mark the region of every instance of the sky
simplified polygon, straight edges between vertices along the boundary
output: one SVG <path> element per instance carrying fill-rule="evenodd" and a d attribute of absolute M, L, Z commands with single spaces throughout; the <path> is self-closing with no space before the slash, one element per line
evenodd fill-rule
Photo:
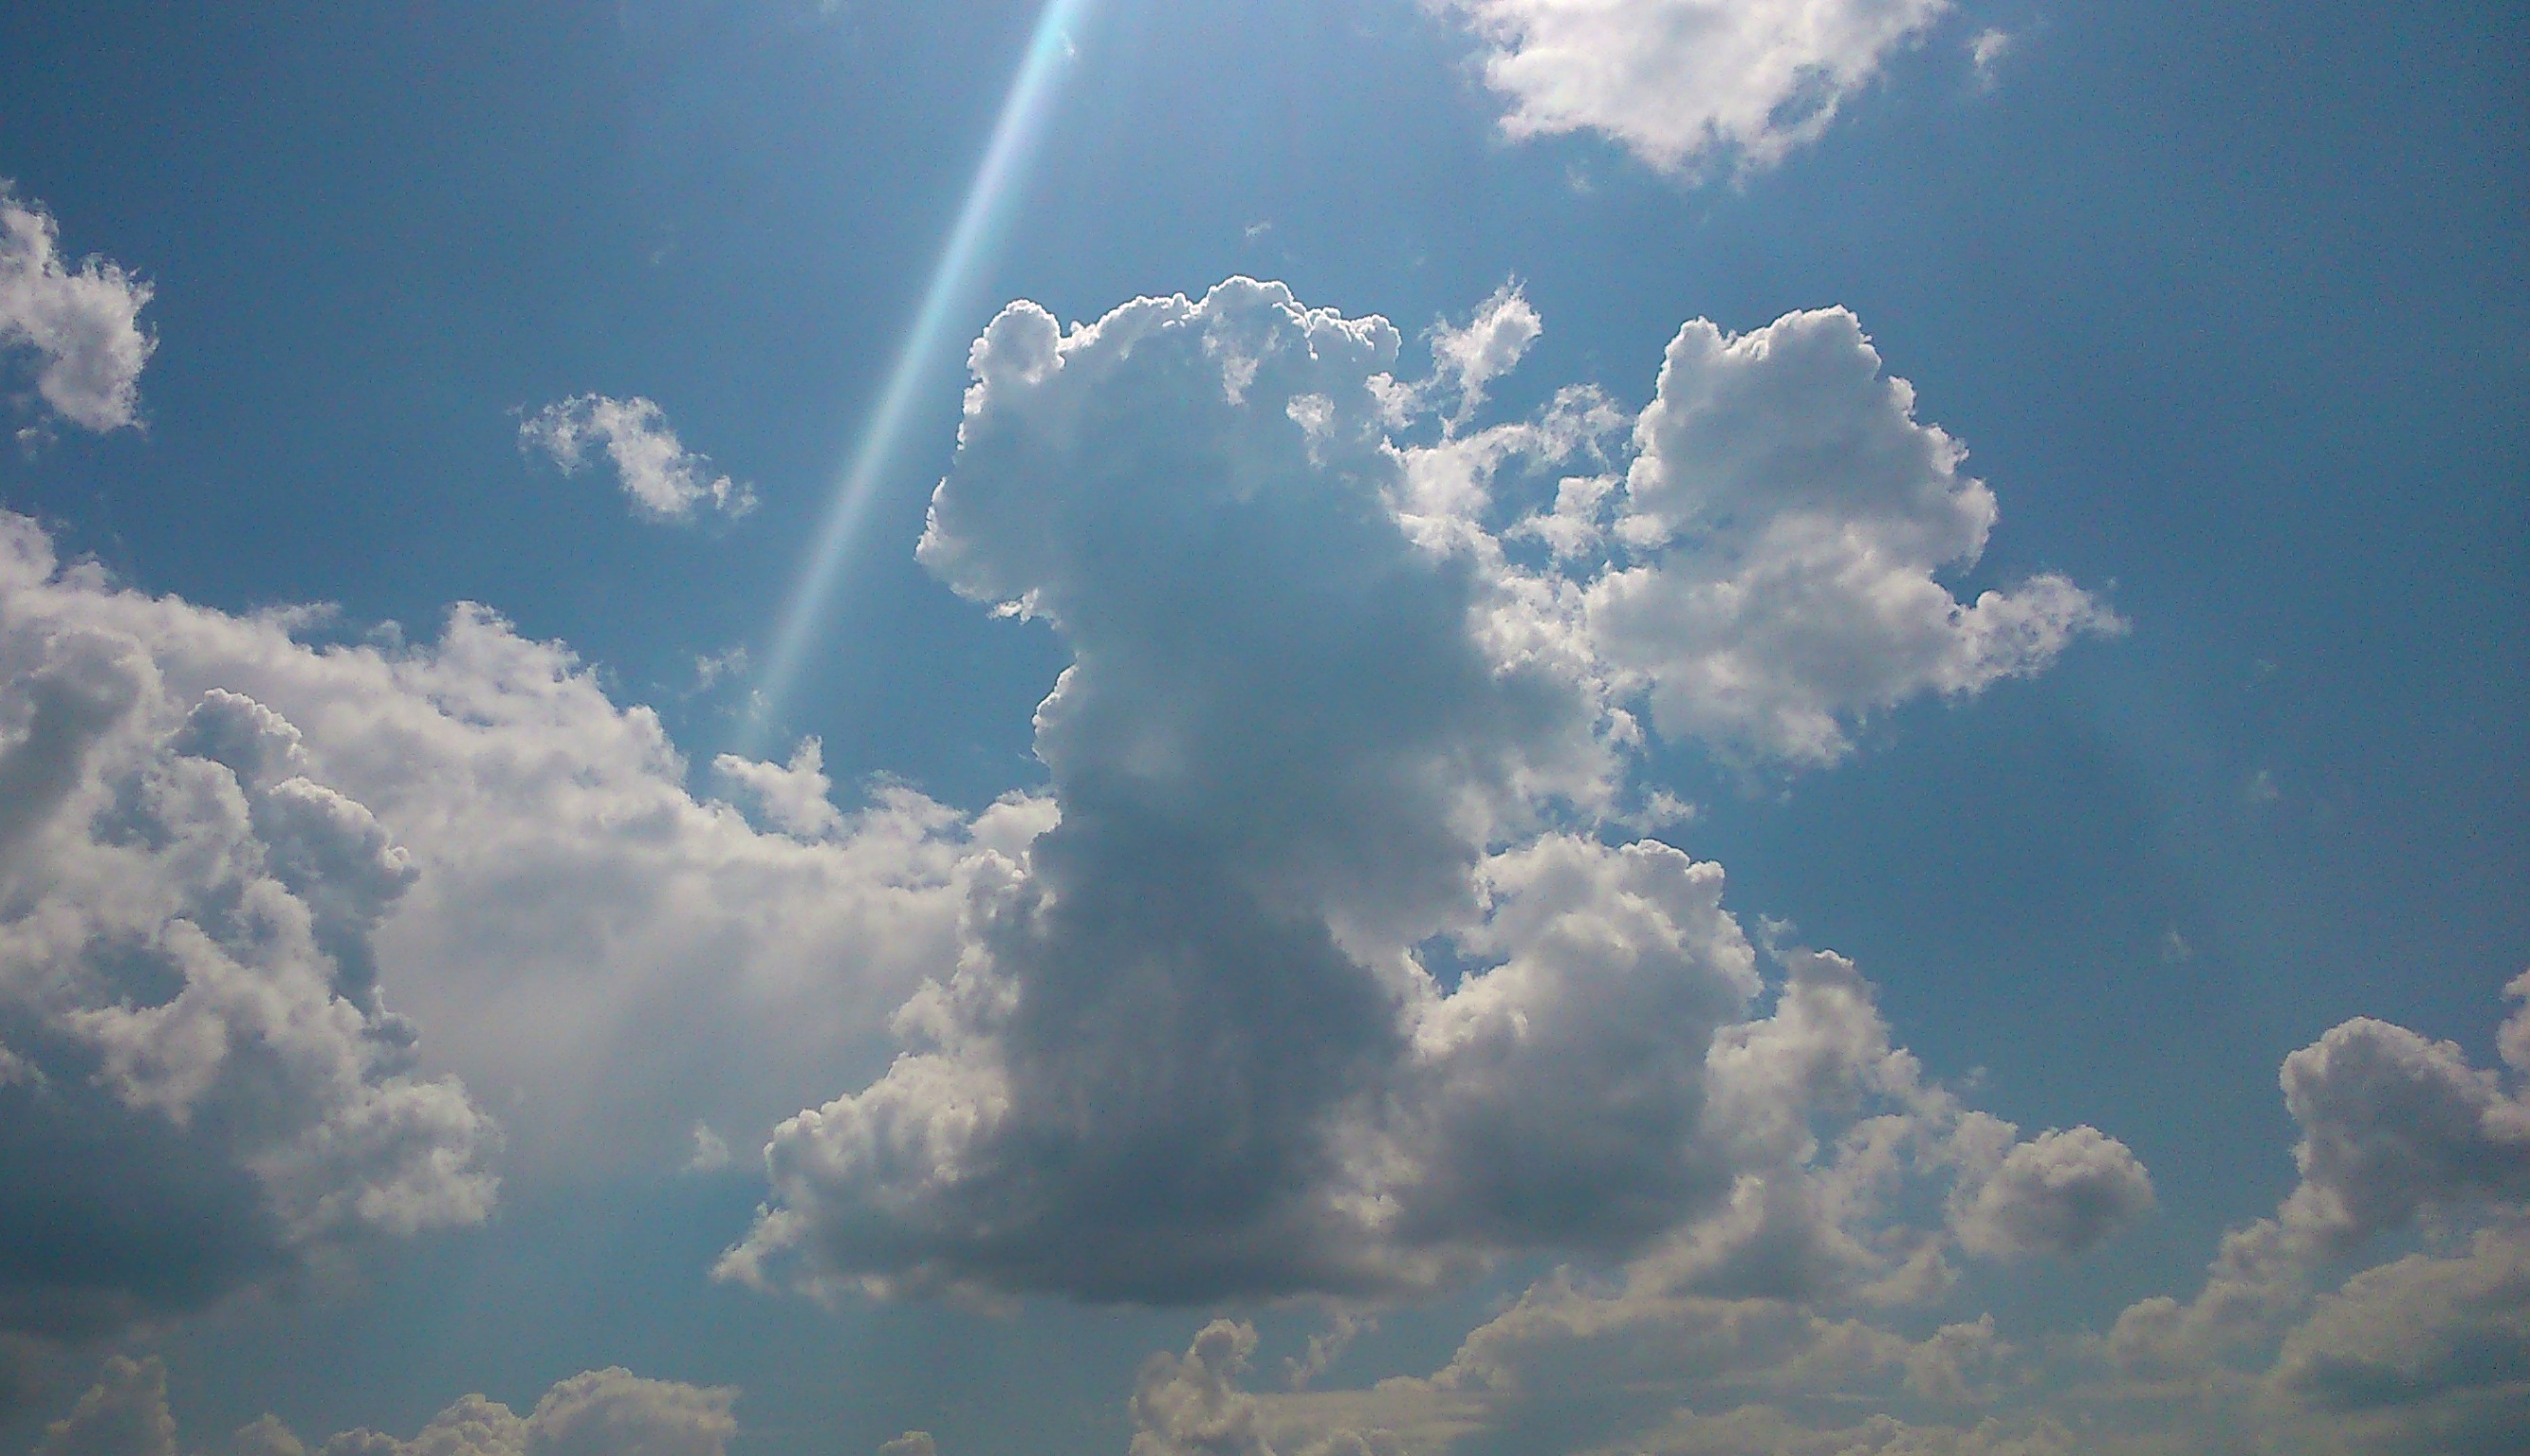
<path fill-rule="evenodd" d="M 0 1456 L 1918 1456 L 2514 1452 L 2530 1446 L 2530 25 L 2517 6 L 1904 0 L 641 0 L 504 7 L 34 4 L 0 11 Z"/>

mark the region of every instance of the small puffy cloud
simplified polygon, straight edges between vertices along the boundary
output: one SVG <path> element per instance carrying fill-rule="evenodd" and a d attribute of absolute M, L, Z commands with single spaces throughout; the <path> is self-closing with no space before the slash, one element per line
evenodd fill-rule
<path fill-rule="evenodd" d="M 1458 397 L 1458 404 L 1452 423 L 1461 423 L 1481 406 L 1489 384 L 1514 367 L 1543 333 L 1542 319 L 1515 283 L 1508 283 L 1485 301 L 1465 324 L 1439 326 L 1431 341 L 1436 382 Z"/>
<path fill-rule="evenodd" d="M 689 520 L 701 505 L 734 517 L 751 511 L 756 502 L 751 489 L 716 472 L 707 458 L 683 447 L 660 406 L 644 397 L 621 400 L 589 393 L 550 404 L 522 422 L 520 432 L 521 449 L 544 453 L 568 474 L 585 465 L 590 449 L 603 449 L 635 512 L 653 520 L 672 522 Z"/>
<path fill-rule="evenodd" d="M 927 1431 L 909 1431 L 879 1447 L 878 1456 L 938 1456 L 936 1442 Z"/>
<path fill-rule="evenodd" d="M 1425 0 L 1465 27 L 1482 42 L 1485 80 L 1510 104 L 1502 126 L 1513 138 L 1587 131 L 1607 135 L 1657 168 L 1683 174 L 1723 160 L 1744 169 L 1768 166 L 1824 133 L 1845 98 L 1872 81 L 1893 51 L 1916 38 L 1950 8 L 1949 0 Z"/>
<path fill-rule="evenodd" d="M 617 1367 L 574 1375 L 552 1386 L 525 1419 L 478 1394 L 465 1397 L 439 1414 L 410 1442 L 364 1429 L 341 1432 L 311 1448 L 270 1415 L 238 1431 L 220 1450 L 242 1456 L 724 1456 L 739 1427 L 731 1412 L 739 1393 L 731 1389 L 642 1378 Z M 155 1357 L 140 1361 L 110 1358 L 97 1384 L 82 1396 L 69 1416 L 49 1426 L 33 1456 L 180 1456 L 176 1422 L 168 1406 L 164 1365 Z"/>
<path fill-rule="evenodd" d="M 1998 70 L 2014 45 L 2014 37 L 2002 29 L 1989 27 L 1977 33 L 1968 43 L 1969 55 L 1979 82 L 1990 89 L 1998 83 Z"/>
<path fill-rule="evenodd" d="M 138 380 L 156 343 L 138 322 L 139 311 L 151 298 L 152 288 L 111 261 L 91 256 L 71 267 L 60 253 L 56 220 L 38 203 L 18 197 L 10 184 L 0 179 L 0 359 L 31 355 L 37 395 L 52 411 L 85 429 L 100 432 L 137 424 Z"/>
<path fill-rule="evenodd" d="M 832 781 L 824 774 L 820 740 L 812 736 L 800 740 L 787 764 L 760 762 L 730 754 L 719 755 L 712 766 L 717 777 L 751 799 L 767 823 L 777 830 L 811 841 L 840 832 L 847 820 L 832 798 Z"/>
<path fill-rule="evenodd" d="M 1212 1322 L 1200 1331 L 1182 1358 L 1156 1353 L 1142 1367 L 1128 1409 L 1134 1429 L 1128 1456 L 1274 1456 L 1258 1428 L 1256 1401 L 1236 1383 L 1250 1362 L 1258 1338 L 1252 1326 L 1225 1320 Z"/>
<path fill-rule="evenodd" d="M 1958 471 L 1965 452 L 1946 431 L 1915 419 L 1913 388 L 1882 373 L 1881 357 L 1849 311 L 1830 309 L 1788 315 L 1763 329 L 1734 337 L 1702 320 L 1685 325 L 1669 348 L 1653 404 L 1643 413 L 1615 529 L 1637 559 L 1588 586 L 1586 614 L 1592 639 L 1614 668 L 1646 690 L 1654 723 L 1665 734 L 1701 737 L 1733 751 L 1798 763 L 1830 763 L 1849 751 L 1852 720 L 1927 692 L 1959 695 L 2047 667 L 2076 635 L 2122 628 L 2108 608 L 2062 576 L 2048 574 L 1960 603 L 1938 577 L 1978 561 L 1998 514 L 1992 490 Z"/>
<path fill-rule="evenodd" d="M 2035 1253 L 2073 1255 L 2087 1251 L 2151 1213 L 2156 1203 L 2149 1175 L 2125 1145 L 2088 1126 L 2065 1131 L 2050 1130 L 2013 1148 L 1955 1216 L 1955 1225 L 1963 1246 L 1975 1253 L 2004 1258 Z"/>

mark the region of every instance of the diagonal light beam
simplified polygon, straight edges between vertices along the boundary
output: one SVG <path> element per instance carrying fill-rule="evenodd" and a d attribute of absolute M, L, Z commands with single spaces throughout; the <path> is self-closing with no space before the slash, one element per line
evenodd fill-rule
<path fill-rule="evenodd" d="M 749 737 L 760 737 L 778 719 L 823 625 L 831 599 L 877 490 L 904 443 L 918 390 L 936 370 L 942 351 L 964 337 L 951 337 L 962 307 L 992 260 L 1018 191 L 1021 174 L 1043 138 L 1072 48 L 1072 38 L 1097 0 L 1047 0 L 977 172 L 858 443 L 835 485 L 825 515 L 789 594 L 760 676 Z"/>

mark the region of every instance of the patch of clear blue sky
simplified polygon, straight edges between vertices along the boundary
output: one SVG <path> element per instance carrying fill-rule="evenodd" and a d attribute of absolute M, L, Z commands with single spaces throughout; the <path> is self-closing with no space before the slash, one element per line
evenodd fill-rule
<path fill-rule="evenodd" d="M 1858 957 L 1937 1075 L 1987 1068 L 1986 1105 L 2034 1127 L 2090 1120 L 2133 1144 L 2160 1180 L 2165 1216 L 2088 1264 L 1997 1292 L 2008 1326 L 2191 1284 L 2220 1226 L 2260 1213 L 2289 1180 L 2276 1061 L 2345 1015 L 2384 1015 L 2486 1052 L 2498 986 L 2530 959 L 2530 355 L 2524 355 L 2530 50 L 2518 6 L 1972 4 L 1775 173 L 1685 190 L 1590 140 L 1502 145 L 1458 45 L 1402 0 L 1104 0 L 1006 246 L 960 327 L 1023 294 L 1072 318 L 1244 271 L 1414 331 L 1518 275 L 1549 325 L 1504 407 L 1585 378 L 1640 404 L 1667 337 L 1690 314 L 1751 328 L 1791 307 L 1848 303 L 2001 495 L 2004 520 L 1977 582 L 2052 567 L 2112 592 L 2133 635 L 2078 648 L 2045 680 L 1897 714 L 1845 768 L 1756 789 L 1681 752 L 1651 767 L 1707 812 L 1675 837 L 1731 868 L 1735 904 Z M 13 5 L 0 15 L 0 171 L 59 215 L 71 249 L 105 251 L 158 284 L 145 437 L 73 438 L 0 461 L 0 493 L 144 586 L 233 608 L 319 599 L 427 632 L 451 600 L 479 599 L 600 664 L 622 698 L 657 703 L 698 763 L 737 726 L 688 687 L 694 655 L 764 640 L 980 156 L 1035 5 L 626 3 L 512 7 Z M 490 1232 L 435 1242 L 364 1298 L 210 1325 L 175 1367 L 196 1431 L 258 1413 L 310 1322 L 338 1333 L 339 1376 L 293 1418 L 402 1423 L 508 1370 L 510 1399 L 591 1363 L 746 1384 L 758 1429 L 934 1424 L 955 1449 L 1116 1450 L 1127 1372 L 1195 1320 L 1041 1311 L 1013 1327 L 942 1310 L 817 1312 L 701 1283 L 752 1193 L 651 1192 L 586 1240 L 564 1210 L 518 1208 Z M 944 370 L 848 569 L 789 727 L 821 734 L 838 780 L 889 771 L 966 804 L 1031 779 L 1026 715 L 1061 662 L 1048 636 L 955 602 L 909 557 L 959 409 L 957 370 Z M 566 481 L 519 457 L 511 411 L 586 390 L 657 399 L 687 441 L 758 489 L 756 515 L 695 532 L 644 526 L 588 477 Z M 1411 1370 L 1472 1320 L 1465 1299 L 1362 1347 Z M 1003 1427 L 994 1383 L 1025 1366 L 1055 1404 Z M 2018 37 L 1988 93 L 1961 48 L 1986 24 Z M 830 1449 L 767 1433 L 756 1452 Z"/>

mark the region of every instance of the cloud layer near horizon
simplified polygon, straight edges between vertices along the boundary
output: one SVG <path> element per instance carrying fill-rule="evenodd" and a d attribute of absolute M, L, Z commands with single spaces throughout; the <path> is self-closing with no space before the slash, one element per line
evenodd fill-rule
<path fill-rule="evenodd" d="M 572 1375 L 551 1387 L 524 1418 L 477 1393 L 453 1403 L 408 1442 L 365 1429 L 338 1433 L 311 1447 L 278 1420 L 267 1415 L 196 1456 L 724 1456 L 739 1427 L 731 1413 L 738 1391 L 642 1378 L 618 1367 Z M 64 1418 L 49 1425 L 32 1456 L 185 1456 L 159 1359 L 109 1358 L 99 1379 Z"/>

